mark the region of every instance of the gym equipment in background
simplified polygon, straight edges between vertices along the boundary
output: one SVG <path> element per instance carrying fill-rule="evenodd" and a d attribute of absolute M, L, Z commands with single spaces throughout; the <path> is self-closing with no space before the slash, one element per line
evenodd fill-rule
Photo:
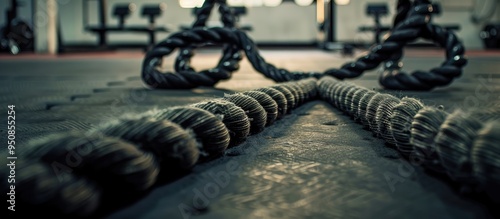
<path fill-rule="evenodd" d="M 167 6 L 163 3 L 157 4 L 148 4 L 142 6 L 141 16 L 148 18 L 148 23 L 145 25 L 126 25 L 126 18 L 136 10 L 137 6 L 133 3 L 125 4 L 118 4 L 114 6 L 113 15 L 118 18 L 118 25 L 109 25 L 106 18 L 107 4 L 107 0 L 98 0 L 99 6 L 98 5 L 99 24 L 95 26 L 88 25 L 88 11 L 87 2 L 90 0 L 85 0 L 83 3 L 84 26 L 85 30 L 97 34 L 98 38 L 98 45 L 101 47 L 108 47 L 108 42 L 107 37 L 108 33 L 115 32 L 121 33 L 125 32 L 140 33 L 144 33 L 149 36 L 149 40 L 146 46 L 146 51 L 156 43 L 155 34 L 159 32 L 171 32 L 168 28 L 161 26 L 157 26 L 156 19 L 165 11 Z"/>
<path fill-rule="evenodd" d="M 113 12 L 113 15 L 118 18 L 118 26 L 113 29 L 118 29 L 120 30 L 125 28 L 125 19 L 130 16 L 130 14 L 136 10 L 136 5 L 132 3 L 128 3 L 130 4 L 121 4 L 115 5 Z M 110 30 L 114 28 L 110 27 L 106 27 L 110 29 Z M 88 29 L 92 29 L 94 28 L 90 28 Z"/>
<path fill-rule="evenodd" d="M 497 10 L 499 0 L 476 0 L 471 14 L 471 21 L 475 24 L 484 25 L 483 29 L 479 32 L 479 36 L 483 42 L 484 48 L 487 49 L 500 49 L 500 24 L 496 23 L 488 22 L 494 15 Z"/>
<path fill-rule="evenodd" d="M 8 52 L 15 55 L 22 51 L 32 50 L 33 46 L 34 38 L 34 34 L 32 29 L 28 23 L 22 20 L 18 16 L 18 7 L 22 6 L 22 4 L 16 0 L 10 0 L 10 8 L 7 9 L 6 14 L 6 23 L 0 30 L 0 50 L 8 50 Z"/>
<path fill-rule="evenodd" d="M 158 27 L 155 21 L 166 9 L 166 5 L 165 4 L 161 4 L 155 5 L 151 4 L 153 5 L 143 5 L 141 15 L 144 17 L 148 18 L 149 23 L 147 29 L 144 29 L 149 34 L 149 39 L 148 50 L 157 43 L 156 42 L 155 32 L 169 32 L 169 30 L 165 27 Z M 143 29 L 143 28 L 144 27 L 139 27 L 138 31 L 139 30 Z"/>
<path fill-rule="evenodd" d="M 497 9 L 498 4 L 499 0 L 475 0 L 473 6 L 474 4 L 474 6 L 471 12 L 471 21 L 475 24 L 481 24 L 487 22 L 494 16 Z"/>
<path fill-rule="evenodd" d="M 382 26 L 380 22 L 380 18 L 389 14 L 389 10 L 387 4 L 385 3 L 374 3 L 372 4 L 368 4 L 366 8 L 366 15 L 371 16 L 374 18 L 374 26 L 363 26 L 359 27 L 359 31 L 363 31 L 361 32 L 367 31 L 374 32 L 374 42 L 377 44 L 381 43 L 380 38 L 381 33 L 385 31 L 388 31 L 392 28 L 388 26 Z"/>
<path fill-rule="evenodd" d="M 393 28 L 388 25 L 384 25 L 380 23 L 380 18 L 389 14 L 389 11 L 387 3 L 371 3 L 366 5 L 366 15 L 373 17 L 374 21 L 374 26 L 361 26 L 357 29 L 361 32 L 374 32 L 374 39 L 373 44 L 381 44 L 381 34 L 385 32 L 389 31 Z M 440 24 L 444 29 L 456 31 L 460 30 L 460 25 L 456 24 Z M 433 13 L 435 15 L 440 15 L 442 11 L 440 3 L 432 3 Z M 405 0 L 403 1 L 399 1 L 398 4 L 410 4 L 410 0 Z"/>
<path fill-rule="evenodd" d="M 484 46 L 487 49 L 500 49 L 500 24 L 493 24 L 492 23 L 485 25 L 485 26 L 479 35 L 482 40 L 483 40 Z"/>
<path fill-rule="evenodd" d="M 335 23 L 336 17 L 336 1 L 328 1 L 324 14 L 325 14 L 325 18 L 323 22 L 319 24 L 319 30 L 325 34 L 325 38 L 323 42 L 320 42 L 320 46 L 323 50 L 330 51 L 339 50 L 342 55 L 351 56 L 354 54 L 354 46 L 348 43 L 342 43 L 337 41 L 336 36 L 336 27 Z"/>
<path fill-rule="evenodd" d="M 247 13 L 247 8 L 244 6 L 232 6 L 234 7 L 229 7 L 231 13 L 234 18 L 234 26 L 244 31 L 252 31 L 253 27 L 250 25 L 241 25 L 240 22 L 241 16 L 246 15 Z M 196 17 L 197 17 L 198 12 L 199 14 L 201 8 L 195 6 L 192 10 L 192 15 Z M 183 25 L 179 26 L 180 30 L 187 30 L 192 28 L 192 25 Z"/>

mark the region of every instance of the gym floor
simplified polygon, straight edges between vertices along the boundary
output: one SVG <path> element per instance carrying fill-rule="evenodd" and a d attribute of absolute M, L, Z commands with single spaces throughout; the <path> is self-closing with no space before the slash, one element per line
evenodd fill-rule
<path fill-rule="evenodd" d="M 104 202 L 98 217 L 112 219 L 137 218 L 151 219 L 156 218 L 412 218 L 497 218 L 500 214 L 480 195 L 469 195 L 445 178 L 410 163 L 357 123 L 325 102 L 317 100 L 305 104 L 257 135 L 250 136 L 246 142 L 228 150 L 224 156 L 210 162 L 196 166 L 190 173 L 167 180 L 139 197 L 115 197 Z M 241 61 L 241 70 L 234 73 L 232 79 L 220 83 L 214 88 L 205 87 L 188 90 L 152 90 L 145 87 L 139 77 L 143 53 L 122 51 L 53 56 L 28 55 L 12 56 L 0 55 L 0 100 L 3 110 L 9 105 L 16 105 L 16 135 L 18 156 L 22 159 L 23 147 L 29 140 L 52 133 L 70 130 L 87 130 L 107 120 L 156 108 L 190 104 L 236 92 L 268 86 L 276 83 L 255 72 L 246 59 Z M 425 92 L 385 91 L 378 85 L 378 71 L 366 72 L 362 77 L 348 80 L 356 84 L 400 97 L 408 96 L 420 99 L 428 106 L 443 106 L 446 111 L 485 106 L 499 101 L 500 87 L 500 53 L 488 51 L 467 51 L 469 62 L 461 77 L 448 86 Z M 355 57 L 344 57 L 337 53 L 329 53 L 315 49 L 294 50 L 262 50 L 262 57 L 277 66 L 292 70 L 323 70 L 339 66 Z M 439 65 L 445 57 L 441 50 L 427 49 L 410 49 L 405 52 L 405 70 L 426 69 Z M 215 66 L 220 55 L 220 50 L 200 50 L 192 61 L 197 70 Z M 0 125 L 0 142 L 6 142 L 6 125 Z M 162 63 L 170 70 L 175 56 L 170 56 Z M 0 123 L 8 124 L 4 115 Z"/>

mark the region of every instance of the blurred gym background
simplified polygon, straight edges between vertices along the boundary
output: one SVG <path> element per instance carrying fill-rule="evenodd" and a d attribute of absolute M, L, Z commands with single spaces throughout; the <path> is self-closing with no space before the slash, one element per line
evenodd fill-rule
<path fill-rule="evenodd" d="M 203 0 L 35 0 L 0 0 L 0 22 L 5 39 L 7 26 L 15 28 L 16 22 L 23 21 L 33 32 L 33 44 L 22 50 L 53 54 L 80 50 L 128 48 L 142 48 L 151 43 L 152 34 L 157 42 L 172 33 L 187 27 L 194 21 L 194 8 L 202 5 Z M 382 11 L 376 16 L 380 18 L 380 30 L 390 27 L 395 13 L 396 0 L 384 1 L 374 0 L 228 0 L 229 5 L 243 9 L 239 15 L 239 23 L 241 27 L 246 27 L 251 38 L 260 46 L 282 46 L 287 47 L 302 46 L 318 46 L 324 48 L 336 48 L 334 44 L 371 45 L 375 40 L 375 15 L 368 10 L 370 5 L 383 5 Z M 498 47 L 497 31 L 500 23 L 500 5 L 497 0 L 439 0 L 434 2 L 440 5 L 441 12 L 433 18 L 435 23 L 453 28 L 468 49 L 493 49 Z M 144 7 L 160 8 L 156 15 L 145 15 Z M 218 13 L 213 13 L 209 25 L 218 25 Z M 156 30 L 151 34 L 148 30 L 150 26 L 150 16 Z M 3 40 L 3 51 L 9 52 L 7 41 Z M 120 12 L 124 6 L 128 6 L 128 11 Z M 120 16 L 124 27 L 120 29 Z M 327 45 L 333 43 L 333 47 Z"/>
<path fill-rule="evenodd" d="M 162 175 L 148 193 L 139 195 L 104 193 L 103 198 L 90 199 L 86 197 L 100 197 L 100 190 L 85 190 L 78 184 L 60 183 L 37 187 L 18 179 L 16 190 L 19 213 L 44 215 L 38 209 L 57 214 L 56 209 L 71 213 L 80 210 L 80 203 L 88 203 L 88 212 L 98 209 L 95 213 L 108 219 L 141 218 L 348 218 L 434 218 L 446 219 L 500 218 L 498 204 L 487 201 L 497 193 L 472 195 L 474 188 L 455 183 L 445 172 L 434 173 L 424 169 L 425 165 L 410 163 L 392 146 L 387 148 L 384 142 L 324 101 L 311 101 L 292 112 L 280 121 L 213 162 L 200 163 L 181 176 Z M 177 55 L 164 56 L 161 62 L 144 62 L 145 52 L 157 42 L 178 31 L 191 27 L 195 19 L 196 8 L 203 4 L 204 0 L 0 0 L 0 102 L 4 106 L 15 105 L 17 118 L 16 138 L 20 160 L 31 147 L 25 147 L 29 141 L 64 131 L 87 132 L 116 119 L 173 106 L 184 106 L 238 92 L 276 85 L 274 81 L 257 72 L 249 61 L 252 57 L 241 60 L 239 68 L 230 80 L 224 80 L 212 87 L 201 86 L 191 89 L 155 89 L 144 82 L 143 66 L 173 68 Z M 467 48 L 464 57 L 459 43 L 448 46 L 453 53 L 445 54 L 444 49 L 421 39 L 404 48 L 404 60 L 395 62 L 398 51 L 387 54 L 392 60 L 349 81 L 359 86 L 398 97 L 413 97 L 432 107 L 449 112 L 498 106 L 500 89 L 500 0 L 433 0 L 432 23 L 452 30 Z M 367 64 L 349 65 L 352 59 L 380 41 L 391 28 L 396 12 L 396 0 L 226 0 L 237 17 L 237 25 L 255 42 L 267 63 L 292 71 L 323 71 L 344 66 L 356 70 Z M 407 91 L 383 89 L 379 81 L 389 71 L 394 79 L 394 69 L 384 70 L 387 63 L 401 67 L 404 61 L 404 71 L 443 71 L 419 75 L 431 75 L 443 86 L 430 91 Z M 213 66 L 219 65 L 220 47 L 207 46 L 193 57 L 192 68 L 204 69 L 211 74 Z M 221 186 L 212 175 L 225 174 L 230 162 L 235 161 L 241 172 L 228 177 L 228 184 Z M 457 140 L 459 150 L 446 149 L 449 157 L 462 161 L 472 148 Z M 487 149 L 477 160 L 493 167 L 499 167 L 498 147 L 490 154 Z M 6 142 L 12 131 L 7 131 L 8 116 L 0 117 L 0 142 Z M 219 12 L 213 11 L 207 26 L 221 25 Z M 366 106 L 373 95 L 376 103 L 386 101 L 371 93 L 362 96 Z M 49 199 L 43 188 L 51 191 L 64 191 L 64 195 L 55 192 L 47 205 L 39 200 Z M 328 85 L 326 93 L 347 92 L 345 88 Z M 288 104 L 296 105 L 289 100 L 300 96 L 301 92 L 275 92 L 288 94 Z M 484 170 L 483 174 L 498 179 L 499 169 Z M 44 204 L 33 209 L 23 203 L 31 200 Z M 94 178 L 86 173 L 80 176 L 93 185 Z M 465 171 L 473 171 L 470 162 L 463 162 Z M 132 171 L 131 182 L 143 176 Z M 461 71 L 466 55 L 468 64 Z M 170 84 L 184 83 L 184 78 Z M 67 193 L 66 184 L 74 189 Z M 113 186 L 114 180 L 103 186 Z M 379 117 L 370 110 L 371 117 Z M 240 57 L 229 52 L 231 57 Z"/>

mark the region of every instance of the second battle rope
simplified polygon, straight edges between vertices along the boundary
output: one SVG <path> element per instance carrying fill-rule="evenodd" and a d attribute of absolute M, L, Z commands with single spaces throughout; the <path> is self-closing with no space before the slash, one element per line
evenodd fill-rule
<path fill-rule="evenodd" d="M 255 44 L 245 32 L 231 26 L 235 23 L 229 22 L 225 0 L 207 0 L 198 13 L 198 19 L 191 29 L 175 33 L 155 46 L 145 57 L 142 68 L 142 77 L 144 82 L 153 88 L 167 89 L 178 88 L 187 89 L 202 86 L 213 86 L 221 80 L 229 79 L 233 71 L 238 70 L 238 63 L 241 59 L 240 51 L 244 51 L 247 58 L 255 69 L 267 77 L 277 82 L 289 81 L 312 77 L 320 78 L 326 75 L 341 79 L 358 77 L 365 71 L 374 69 L 384 62 L 384 71 L 380 78 L 381 85 L 387 89 L 408 90 L 429 90 L 439 86 L 446 86 L 462 74 L 462 68 L 468 62 L 464 56 L 465 49 L 463 45 L 453 32 L 431 23 L 431 15 L 437 11 L 429 0 L 417 0 L 413 1 L 403 0 L 398 3 L 398 13 L 395 19 L 395 25 L 383 43 L 372 48 L 366 55 L 359 57 L 356 61 L 347 63 L 339 68 L 328 69 L 324 72 L 311 72 L 291 71 L 278 67 L 266 62 L 259 52 Z M 401 71 L 401 64 L 402 52 L 405 45 L 420 38 L 430 40 L 446 50 L 446 60 L 438 67 L 425 71 L 417 71 L 410 73 Z M 197 72 L 188 63 L 193 54 L 191 48 L 203 46 L 208 44 L 225 44 L 224 54 L 218 65 L 214 68 Z M 213 8 L 214 3 L 219 3 L 225 27 L 216 27 L 208 28 L 204 26 L 209 9 Z M 176 48 L 181 50 L 175 65 L 175 72 L 162 72 L 160 69 L 163 57 L 171 54 Z"/>
<path fill-rule="evenodd" d="M 485 192 L 495 203 L 500 203 L 500 198 L 498 188 L 500 182 L 499 167 L 500 148 L 498 144 L 500 129 L 500 110 L 497 104 L 493 107 L 463 111 L 459 110 L 449 113 L 442 109 L 428 106 L 416 99 L 408 97 L 398 98 L 391 95 L 377 92 L 346 82 L 342 82 L 330 77 L 325 77 L 317 82 L 318 93 L 321 98 L 348 115 L 371 131 L 378 137 L 382 139 L 391 147 L 396 149 L 415 166 L 421 166 L 438 174 L 448 177 L 460 186 L 463 192 Z"/>

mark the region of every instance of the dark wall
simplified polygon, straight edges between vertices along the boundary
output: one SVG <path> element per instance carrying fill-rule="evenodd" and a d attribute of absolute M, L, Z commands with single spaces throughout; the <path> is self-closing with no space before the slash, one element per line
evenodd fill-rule
<path fill-rule="evenodd" d="M 18 16 L 32 26 L 33 24 L 32 19 L 33 21 L 32 5 L 34 1 L 35 0 L 18 0 L 19 3 L 22 3 L 23 6 L 19 7 L 18 10 Z M 10 4 L 11 0 L 0 0 L 0 25 L 3 27 L 5 25 L 6 19 L 6 11 L 9 7 L 10 9 Z"/>

